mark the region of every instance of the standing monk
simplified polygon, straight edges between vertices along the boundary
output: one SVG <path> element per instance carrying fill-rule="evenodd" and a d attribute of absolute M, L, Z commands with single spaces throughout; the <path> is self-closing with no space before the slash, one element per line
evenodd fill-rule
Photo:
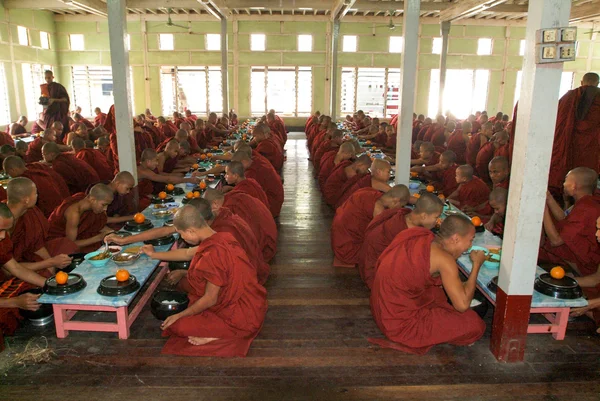
<path fill-rule="evenodd" d="M 52 165 L 52 169 L 61 175 L 67 184 L 71 193 L 74 194 L 85 191 L 87 187 L 100 181 L 99 177 L 95 170 L 88 164 L 84 161 L 77 158 L 73 155 L 68 153 L 61 153 L 57 143 L 48 142 L 42 148 L 42 152 L 45 162 Z"/>
<path fill-rule="evenodd" d="M 47 106 L 45 107 L 43 119 L 44 127 L 50 127 L 55 122 L 60 122 L 63 127 L 63 132 L 57 132 L 57 135 L 66 135 L 69 130 L 69 118 L 70 98 L 64 86 L 55 82 L 52 70 L 46 70 L 44 74 L 47 85 L 47 89 L 49 97 Z"/>

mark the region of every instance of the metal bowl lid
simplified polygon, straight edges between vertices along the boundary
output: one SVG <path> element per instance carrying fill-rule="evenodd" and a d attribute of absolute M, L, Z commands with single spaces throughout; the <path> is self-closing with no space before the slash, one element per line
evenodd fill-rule
<path fill-rule="evenodd" d="M 557 288 L 564 289 L 573 289 L 578 287 L 578 284 L 576 280 L 570 277 L 566 276 L 561 279 L 556 279 L 551 277 L 550 273 L 545 273 L 540 275 L 538 279 L 543 283 Z"/>
<path fill-rule="evenodd" d="M 129 221 L 125 224 L 124 229 L 135 232 L 139 232 L 147 230 L 153 228 L 154 226 L 152 222 L 148 220 L 146 220 L 142 223 L 137 223 L 134 221 Z"/>
<path fill-rule="evenodd" d="M 173 243 L 175 240 L 175 238 L 172 234 L 170 235 L 154 239 L 144 241 L 145 245 L 146 244 L 157 246 L 165 245 Z"/>
<path fill-rule="evenodd" d="M 117 296 L 126 295 L 132 293 L 136 291 L 140 288 L 140 284 L 134 275 L 130 275 L 130 277 L 125 282 L 120 282 L 117 280 L 115 275 L 111 275 L 102 279 L 97 290 L 100 295 L 107 296 Z"/>
<path fill-rule="evenodd" d="M 151 198 L 151 203 L 154 204 L 162 204 L 167 203 L 174 202 L 174 197 L 172 196 L 168 196 L 164 199 L 161 199 L 156 196 L 153 196 L 152 200 Z"/>
<path fill-rule="evenodd" d="M 78 292 L 85 288 L 87 284 L 81 275 L 74 273 L 69 273 L 67 283 L 63 284 L 58 284 L 56 281 L 55 275 L 47 279 L 44 288 L 44 292 L 50 295 L 66 295 Z"/>
<path fill-rule="evenodd" d="M 170 191 L 166 190 L 167 194 L 174 195 L 176 196 L 184 194 L 184 189 L 179 187 L 175 187 L 174 190 Z"/>

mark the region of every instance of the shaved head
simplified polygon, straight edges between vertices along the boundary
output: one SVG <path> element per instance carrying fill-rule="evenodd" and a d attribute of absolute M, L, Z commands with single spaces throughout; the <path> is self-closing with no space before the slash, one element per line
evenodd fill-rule
<path fill-rule="evenodd" d="M 407 204 L 410 198 L 410 193 L 409 188 L 402 184 L 399 184 L 392 187 L 389 191 L 382 195 L 382 198 L 389 199 L 393 198 L 399 200 L 403 205 Z"/>
<path fill-rule="evenodd" d="M 507 158 L 503 156 L 496 156 L 490 161 L 489 166 L 494 166 L 500 169 L 509 169 L 509 163 Z"/>
<path fill-rule="evenodd" d="M 204 198 L 195 198 L 190 200 L 187 204 L 188 206 L 192 206 L 196 208 L 200 213 L 202 217 L 206 222 L 214 220 L 215 217 L 212 210 L 210 201 Z"/>
<path fill-rule="evenodd" d="M 202 216 L 201 212 L 197 207 L 189 205 L 183 205 L 175 215 L 173 223 L 177 230 L 182 231 L 186 231 L 190 229 L 199 229 L 204 228 L 208 226 L 206 220 Z"/>
<path fill-rule="evenodd" d="M 188 137 L 188 132 L 184 129 L 180 129 L 176 132 L 175 137 L 179 140 L 186 140 Z"/>
<path fill-rule="evenodd" d="M 457 171 L 460 175 L 461 176 L 470 180 L 473 178 L 474 171 L 472 166 L 467 164 L 463 165 L 462 165 L 457 168 Z"/>
<path fill-rule="evenodd" d="M 28 145 L 28 144 L 23 141 L 19 140 L 18 139 L 15 143 L 15 148 L 16 150 L 27 151 L 29 146 Z"/>
<path fill-rule="evenodd" d="M 111 202 L 114 198 L 114 194 L 112 189 L 108 185 L 102 184 L 96 184 L 90 189 L 89 196 L 99 201 L 107 201 Z"/>
<path fill-rule="evenodd" d="M 422 142 L 420 146 L 420 150 L 422 151 L 433 152 L 435 151 L 435 146 L 430 142 Z"/>
<path fill-rule="evenodd" d="M 49 142 L 45 144 L 44 144 L 42 148 L 43 153 L 59 154 L 60 152 L 60 150 L 57 144 L 53 142 Z"/>
<path fill-rule="evenodd" d="M 456 156 L 455 152 L 451 151 L 452 150 L 447 150 L 441 154 L 441 158 L 445 160 L 447 163 L 452 164 L 456 161 Z"/>
<path fill-rule="evenodd" d="M 241 179 L 245 178 L 244 172 L 246 172 L 242 163 L 238 161 L 232 161 L 231 163 L 226 166 L 226 171 L 230 174 L 238 175 Z"/>
<path fill-rule="evenodd" d="M 250 155 L 245 151 L 241 150 L 237 150 L 233 155 L 231 159 L 233 164 L 233 162 L 251 161 L 252 160 Z"/>
<path fill-rule="evenodd" d="M 573 177 L 578 186 L 584 191 L 590 194 L 594 192 L 597 187 L 598 175 L 593 169 L 585 167 L 577 167 L 569 172 L 567 175 Z"/>
<path fill-rule="evenodd" d="M 439 232 L 439 236 L 444 239 L 448 239 L 455 234 L 457 234 L 462 237 L 468 235 L 474 228 L 473 224 L 470 219 L 462 215 L 451 215 L 446 218 L 442 223 Z"/>
<path fill-rule="evenodd" d="M 377 170 L 381 171 L 389 169 L 391 169 L 391 166 L 389 162 L 381 159 L 376 159 L 372 161 L 371 170 Z"/>
<path fill-rule="evenodd" d="M 344 134 L 344 131 L 337 129 L 335 129 L 331 135 L 332 140 L 333 139 L 336 139 L 343 138 Z"/>
<path fill-rule="evenodd" d="M 582 85 L 585 86 L 598 86 L 600 78 L 598 74 L 591 72 L 589 72 L 584 75 L 582 79 Z"/>
<path fill-rule="evenodd" d="M 154 149 L 148 148 L 147 148 L 142 152 L 141 157 L 141 161 L 153 160 L 157 157 L 157 153 Z"/>
<path fill-rule="evenodd" d="M 7 186 L 8 203 L 12 204 L 16 204 L 22 202 L 26 198 L 31 196 L 36 190 L 36 186 L 34 182 L 27 178 L 23 177 L 19 177 L 10 180 Z"/>
<path fill-rule="evenodd" d="M 172 139 L 172 140 L 168 142 L 165 148 L 165 150 L 168 149 L 170 150 L 179 149 L 180 146 L 178 141 L 176 139 Z"/>
<path fill-rule="evenodd" d="M 443 210 L 444 204 L 437 196 L 430 193 L 423 193 L 419 198 L 415 204 L 414 213 L 419 214 L 423 213 L 428 214 L 435 214 L 440 215 Z"/>
<path fill-rule="evenodd" d="M 13 215 L 7 204 L 3 203 L 0 202 L 0 218 L 5 219 L 12 219 L 13 217 Z"/>
<path fill-rule="evenodd" d="M 203 194 L 203 198 L 210 202 L 219 201 L 224 199 L 224 195 L 221 191 L 214 189 L 206 189 L 205 193 Z"/>
<path fill-rule="evenodd" d="M 85 148 L 85 140 L 79 137 L 77 137 L 72 140 L 71 145 L 76 152 Z"/>
<path fill-rule="evenodd" d="M 352 142 L 345 142 L 340 145 L 340 147 L 337 153 L 355 154 L 355 148 Z"/>
<path fill-rule="evenodd" d="M 372 163 L 372 161 L 370 157 L 368 155 L 364 154 L 363 154 L 356 160 L 355 164 L 361 164 L 365 166 L 370 167 Z"/>
<path fill-rule="evenodd" d="M 126 171 L 121 171 L 114 177 L 113 181 L 119 183 L 135 186 L 135 181 L 133 176 L 130 172 Z"/>
<path fill-rule="evenodd" d="M 10 174 L 10 171 L 13 170 L 17 169 L 18 170 L 27 168 L 26 167 L 24 160 L 17 156 L 8 156 L 3 162 L 2 166 L 3 166 L 4 171 Z"/>

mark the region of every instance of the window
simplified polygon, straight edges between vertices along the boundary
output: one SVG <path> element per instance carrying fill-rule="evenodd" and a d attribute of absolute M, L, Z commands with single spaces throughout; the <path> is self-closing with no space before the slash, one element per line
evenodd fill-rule
<path fill-rule="evenodd" d="M 46 32 L 40 31 L 40 39 L 41 47 L 44 49 L 50 49 L 50 43 L 49 34 Z"/>
<path fill-rule="evenodd" d="M 432 45 L 432 54 L 441 54 L 442 52 L 443 38 L 439 37 L 435 37 L 437 38 L 433 38 Z"/>
<path fill-rule="evenodd" d="M 72 66 L 72 92 L 71 103 L 73 108 L 77 106 L 81 107 L 83 116 L 94 116 L 93 112 L 94 108 L 99 107 L 103 110 L 108 110 L 114 103 L 114 98 L 113 94 L 114 90 L 112 71 L 112 67 L 98 66 Z M 129 80 L 130 86 L 130 95 L 132 102 L 132 110 L 135 108 L 133 102 L 132 68 L 130 68 Z"/>
<path fill-rule="evenodd" d="M 524 40 L 520 40 L 520 45 L 519 54 L 520 56 L 524 56 L 525 55 L 526 45 L 526 41 Z"/>
<path fill-rule="evenodd" d="M 477 55 L 491 55 L 492 53 L 492 39 L 490 38 L 482 38 L 478 39 L 478 44 Z"/>
<path fill-rule="evenodd" d="M 311 52 L 312 50 L 313 44 L 312 39 L 312 35 L 298 35 L 298 51 L 305 52 Z"/>
<path fill-rule="evenodd" d="M 221 49 L 221 35 L 219 34 L 207 34 L 206 37 L 206 50 L 211 51 L 220 51 Z"/>
<path fill-rule="evenodd" d="M 17 29 L 19 45 L 28 46 L 29 44 L 29 34 L 28 29 L 22 26 L 18 26 Z"/>
<path fill-rule="evenodd" d="M 265 51 L 266 47 L 266 36 L 263 34 L 251 34 L 251 50 L 254 51 Z"/>
<path fill-rule="evenodd" d="M 356 52 L 357 50 L 357 36 L 353 35 L 344 35 L 343 38 L 342 51 L 345 52 Z"/>
<path fill-rule="evenodd" d="M 51 68 L 51 67 L 38 64 L 34 64 L 22 63 L 22 74 L 26 108 L 26 115 L 28 119 L 34 121 L 38 119 L 40 114 L 43 110 L 43 106 L 39 105 L 40 87 L 41 84 L 45 83 L 44 76 L 44 71 Z"/>
<path fill-rule="evenodd" d="M 268 109 L 275 109 L 277 113 L 297 117 L 310 115 L 312 107 L 312 71 L 311 67 L 266 67 L 252 67 L 251 74 L 251 113 L 254 115 L 265 115 Z"/>
<path fill-rule="evenodd" d="M 559 99 L 569 91 L 573 88 L 574 72 L 567 72 L 563 71 L 561 76 L 561 80 L 559 90 Z M 518 71 L 517 74 L 515 90 L 514 100 L 515 105 L 519 99 L 522 85 L 522 71 Z"/>
<path fill-rule="evenodd" d="M 490 70 L 457 70 L 447 69 L 446 80 L 442 108 L 442 112 L 451 111 L 458 119 L 463 119 L 476 112 L 486 109 L 488 87 L 490 74 Z M 431 71 L 428 111 L 429 116 L 434 117 L 438 112 L 438 105 L 440 82 L 440 73 L 439 68 Z"/>
<path fill-rule="evenodd" d="M 4 67 L 4 63 L 0 63 L 0 124 L 10 124 L 11 120 L 10 111 L 10 105 L 8 99 L 8 94 L 6 78 Z"/>
<path fill-rule="evenodd" d="M 83 51 L 84 49 L 84 35 L 80 34 L 70 34 L 70 46 L 71 50 Z"/>
<path fill-rule="evenodd" d="M 170 115 L 175 111 L 182 111 L 188 109 L 195 114 L 207 115 L 211 112 L 222 113 L 222 92 L 221 71 L 220 67 L 198 66 L 188 66 L 184 67 L 172 66 L 162 66 L 160 75 L 162 96 L 162 112 L 165 116 Z"/>
<path fill-rule="evenodd" d="M 173 34 L 159 34 L 159 49 L 165 51 L 175 50 L 174 49 L 174 39 Z"/>
<path fill-rule="evenodd" d="M 341 114 L 351 114 L 357 110 L 362 110 L 371 117 L 390 117 L 398 112 L 399 99 L 400 69 L 343 67 L 341 81 Z"/>
<path fill-rule="evenodd" d="M 389 39 L 389 52 L 392 53 L 402 53 L 403 49 L 403 37 L 401 36 L 391 36 Z"/>

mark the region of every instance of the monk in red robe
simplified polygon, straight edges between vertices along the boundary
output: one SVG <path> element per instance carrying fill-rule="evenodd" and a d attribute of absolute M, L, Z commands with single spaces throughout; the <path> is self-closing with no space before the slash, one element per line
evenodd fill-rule
<path fill-rule="evenodd" d="M 575 269 L 582 275 L 588 275 L 595 273 L 600 262 L 600 251 L 595 236 L 595 222 L 600 214 L 600 196 L 596 190 L 598 175 L 593 169 L 585 167 L 578 167 L 568 172 L 563 186 L 565 194 L 574 198 L 575 204 L 567 215 L 549 193 L 547 197 L 543 220 L 544 233 L 541 244 L 539 255 L 539 261 L 561 264 L 568 264 Z"/>
<path fill-rule="evenodd" d="M 183 166 L 179 164 L 179 156 L 180 146 L 176 139 L 171 139 L 167 144 L 163 152 L 158 154 L 158 164 L 157 168 L 159 173 L 176 174 L 174 173 L 182 174 L 188 171 L 189 166 Z"/>
<path fill-rule="evenodd" d="M 600 171 L 600 101 L 599 76 L 595 73 L 586 73 L 583 78 L 580 87 L 568 92 L 560 99 L 559 103 L 549 177 L 549 186 L 552 193 L 559 194 L 562 190 L 562 181 L 567 172 L 576 167 L 587 167 L 593 169 L 597 172 Z"/>
<path fill-rule="evenodd" d="M 428 179 L 431 180 L 434 187 L 446 197 L 450 196 L 458 187 L 458 184 L 456 180 L 456 170 L 459 166 L 455 163 L 456 157 L 455 152 L 449 150 L 442 153 L 437 164 L 425 167 L 421 166 L 415 166 L 411 168 L 411 172 L 416 172 Z"/>
<path fill-rule="evenodd" d="M 492 139 L 480 149 L 477 155 L 475 168 L 479 177 L 486 182 L 490 182 L 488 167 L 491 160 L 496 156 L 502 156 L 497 152 L 500 150 L 505 149 L 509 139 L 508 134 L 505 130 L 502 130 L 493 135 Z"/>
<path fill-rule="evenodd" d="M 446 142 L 450 137 L 456 130 L 456 123 L 453 121 L 449 121 L 444 128 L 444 130 L 438 130 L 432 135 L 431 141 L 438 152 L 442 152 L 446 150 Z"/>
<path fill-rule="evenodd" d="M 433 123 L 432 119 L 428 117 L 424 121 L 420 126 L 414 128 L 413 131 L 413 142 L 418 141 L 416 140 L 423 141 L 425 134 L 429 129 Z"/>
<path fill-rule="evenodd" d="M 317 173 L 320 170 L 321 162 L 324 154 L 329 151 L 333 150 L 337 150 L 342 143 L 344 134 L 345 133 L 341 130 L 336 129 L 336 125 L 333 123 L 333 128 L 330 133 L 330 138 L 322 143 L 318 148 L 314 155 L 313 160 L 313 164 Z"/>
<path fill-rule="evenodd" d="M 273 166 L 278 173 L 283 166 L 283 153 L 281 145 L 276 142 L 269 132 L 270 130 L 266 124 L 257 124 L 254 128 L 253 132 L 254 138 L 257 144 L 256 147 L 257 152 L 266 157 Z"/>
<path fill-rule="evenodd" d="M 458 187 L 451 195 L 447 197 L 448 201 L 459 208 L 464 211 L 471 211 L 475 208 L 488 200 L 490 191 L 487 185 L 480 178 L 473 176 L 473 168 L 469 165 L 461 165 L 456 170 L 456 182 L 458 183 Z"/>
<path fill-rule="evenodd" d="M 35 139 L 29 143 L 27 152 L 26 153 L 26 162 L 30 163 L 42 161 L 43 159 L 42 152 L 42 148 L 45 143 L 52 142 L 56 143 L 56 131 L 52 128 L 48 128 L 43 132 Z M 62 151 L 67 151 L 71 149 L 67 146 L 63 145 L 59 145 L 59 149 Z"/>
<path fill-rule="evenodd" d="M 50 225 L 48 239 L 61 238 L 65 237 L 71 240 L 79 247 L 81 252 L 89 252 L 97 249 L 106 234 L 113 230 L 106 226 L 107 222 L 106 210 L 113 200 L 114 195 L 112 189 L 106 185 L 102 184 L 96 184 L 87 195 L 84 193 L 78 193 L 64 200 L 62 204 L 54 211 L 48 220 Z"/>
<path fill-rule="evenodd" d="M 170 138 L 174 137 L 177 130 L 177 128 L 173 125 L 175 124 L 168 124 L 171 122 L 167 122 L 167 120 L 163 117 L 161 116 L 157 118 L 155 125 L 159 131 L 160 131 L 164 139 Z"/>
<path fill-rule="evenodd" d="M 388 183 L 390 179 L 391 166 L 389 162 L 381 159 L 375 159 L 372 163 L 370 169 L 371 172 L 365 175 L 352 185 L 348 186 L 347 184 L 349 181 L 341 188 L 339 190 L 342 194 L 338 200 L 335 207 L 338 208 L 353 194 L 360 189 L 369 187 L 384 193 L 390 190 L 390 186 Z"/>
<path fill-rule="evenodd" d="M 405 206 L 409 201 L 410 193 L 407 187 L 403 185 L 397 185 L 384 194 L 372 188 L 363 188 L 351 196 L 336 212 L 331 229 L 331 241 L 334 254 L 334 266 L 347 267 L 353 267 L 359 262 L 360 251 L 364 238 L 366 228 L 372 219 L 387 209 L 400 208 Z"/>
<path fill-rule="evenodd" d="M 468 218 L 461 216 L 448 216 L 441 225 L 440 232 L 436 237 L 428 228 L 416 227 L 401 231 L 381 255 L 378 261 L 370 299 L 372 313 L 375 321 L 387 339 L 368 339 L 373 343 L 381 346 L 415 354 L 426 354 L 433 345 L 445 343 L 456 345 L 469 345 L 481 338 L 485 331 L 485 324 L 470 307 L 476 288 L 476 280 L 486 255 L 481 251 L 471 251 L 473 269 L 466 283 L 461 282 L 456 259 L 471 247 L 476 230 Z M 448 303 L 447 297 L 452 303 Z"/>
<path fill-rule="evenodd" d="M 495 187 L 490 193 L 488 204 L 490 209 L 492 210 L 492 214 L 489 220 L 484 225 L 487 231 L 499 236 L 503 236 L 504 231 L 504 227 L 508 197 L 508 190 L 502 187 Z"/>
<path fill-rule="evenodd" d="M 447 149 L 453 151 L 456 155 L 456 162 L 460 164 L 465 164 L 466 160 L 467 143 L 468 143 L 470 139 L 469 135 L 471 134 L 471 123 L 467 121 L 464 121 L 460 129 L 455 130 L 447 139 Z"/>
<path fill-rule="evenodd" d="M 63 131 L 57 134 L 67 135 L 69 128 L 69 117 L 70 99 L 68 93 L 63 85 L 54 82 L 54 77 L 52 71 L 46 70 L 44 74 L 49 97 L 49 101 L 47 106 L 45 106 L 43 122 L 45 127 L 51 127 L 54 122 L 60 122 L 63 127 Z"/>
<path fill-rule="evenodd" d="M 100 108 L 97 106 L 94 110 L 95 115 L 94 122 L 94 127 L 103 126 L 106 120 L 107 116 L 107 114 L 102 112 Z"/>
<path fill-rule="evenodd" d="M 441 115 L 436 116 L 436 122 L 431 125 L 428 129 L 423 136 L 423 138 L 418 138 L 426 142 L 432 142 L 432 139 L 445 131 L 445 118 Z"/>
<path fill-rule="evenodd" d="M 318 119 L 321 114 L 320 111 L 316 111 L 315 113 L 308 118 L 305 124 L 305 133 L 306 133 L 311 125 Z"/>
<path fill-rule="evenodd" d="M 266 194 L 256 180 L 250 178 L 246 178 L 244 174 L 244 168 L 241 162 L 234 161 L 226 166 L 225 180 L 228 185 L 233 187 L 229 192 L 242 192 L 252 196 L 261 201 L 265 206 L 270 207 L 269 202 Z"/>
<path fill-rule="evenodd" d="M 71 194 L 84 192 L 89 185 L 99 182 L 100 178 L 94 169 L 84 161 L 76 158 L 73 154 L 61 153 L 57 143 L 48 142 L 43 146 L 42 151 L 45 162 L 51 165 L 53 170 L 60 174 L 64 179 L 68 186 Z"/>
<path fill-rule="evenodd" d="M 437 164 L 439 161 L 440 153 L 436 151 L 434 145 L 430 142 L 424 142 L 420 144 L 419 153 L 419 158 L 415 159 L 411 159 L 411 166 L 417 165 L 421 165 L 430 166 Z"/>
<path fill-rule="evenodd" d="M 493 134 L 493 123 L 487 122 L 482 125 L 482 130 L 476 134 L 472 135 L 467 145 L 466 158 L 466 163 L 474 167 L 476 166 L 476 159 L 478 154 L 480 150 L 491 138 Z"/>
<path fill-rule="evenodd" d="M 275 114 L 268 113 L 266 117 L 267 117 L 266 121 L 270 129 L 272 134 L 278 137 L 284 146 L 287 141 L 287 133 L 285 128 L 283 124 L 280 119 L 279 120 Z"/>
<path fill-rule="evenodd" d="M 334 168 L 322 189 L 323 195 L 327 204 L 332 206 L 336 205 L 342 193 L 340 193 L 340 188 L 347 184 L 351 185 L 367 174 L 372 162 L 369 156 L 365 154 L 361 156 L 354 162 L 347 160 L 341 162 Z"/>
<path fill-rule="evenodd" d="M 348 161 L 356 157 L 356 153 L 354 145 L 350 142 L 346 142 L 341 144 L 337 151 L 333 150 L 323 156 L 320 170 L 318 176 L 319 187 L 323 189 L 327 180 L 334 170 L 341 162 Z"/>
<path fill-rule="evenodd" d="M 489 164 L 489 175 L 492 182 L 492 191 L 497 188 L 501 188 L 508 192 L 510 177 L 509 179 L 510 169 L 509 162 L 505 157 L 497 156 L 492 159 Z M 489 218 L 493 215 L 495 210 L 490 201 L 488 201 L 476 207 L 468 214 L 480 216 L 484 222 L 487 222 Z M 490 198 L 493 196 L 490 193 Z M 502 231 L 498 229 L 497 231 Z"/>
<path fill-rule="evenodd" d="M 187 309 L 166 319 L 162 326 L 165 335 L 170 337 L 162 353 L 184 355 L 229 357 L 246 355 L 250 345 L 261 329 L 267 309 L 266 290 L 258 282 L 251 263 L 238 242 L 228 233 L 219 233 L 210 228 L 197 209 L 187 205 L 178 211 L 173 222 L 177 231 L 185 241 L 191 244 L 199 244 L 186 277 L 190 288 L 189 294 L 190 304 Z"/>
<path fill-rule="evenodd" d="M 113 200 L 106 210 L 107 218 L 107 224 L 116 229 L 119 229 L 122 224 L 133 219 L 137 209 L 134 197 L 132 190 L 136 185 L 133 175 L 127 171 L 123 171 L 114 176 L 111 182 L 104 182 L 113 192 Z"/>
<path fill-rule="evenodd" d="M 94 169 L 98 176 L 100 181 L 109 181 L 113 179 L 114 175 L 114 170 L 110 167 L 105 155 L 100 151 L 96 149 L 85 148 L 85 141 L 80 138 L 75 138 L 71 144 L 75 153 L 76 158 L 85 162 Z"/>

